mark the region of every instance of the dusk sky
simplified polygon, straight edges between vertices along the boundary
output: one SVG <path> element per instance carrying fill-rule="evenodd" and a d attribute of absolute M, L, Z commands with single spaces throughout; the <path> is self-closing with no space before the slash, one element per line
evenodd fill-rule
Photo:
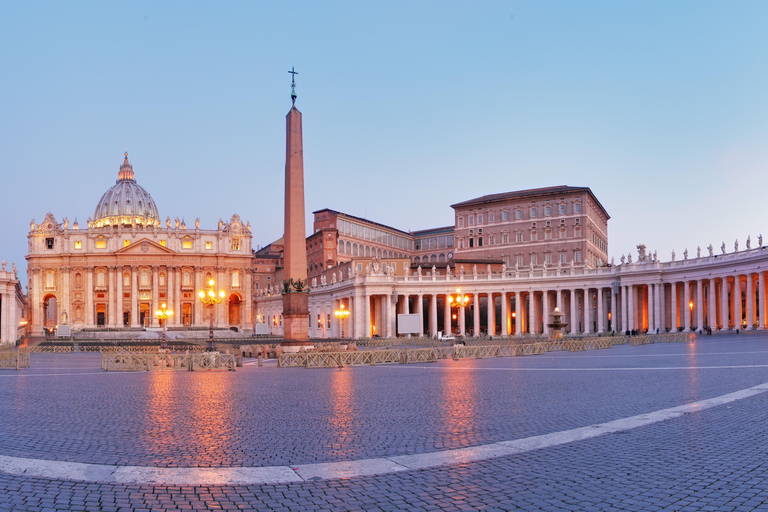
<path fill-rule="evenodd" d="M 742 250 L 747 236 L 768 235 L 762 191 L 768 187 L 768 2 L 651 1 L 595 2 L 569 0 L 526 2 L 3 2 L 0 7 L 0 171 L 3 189 L 0 258 L 17 262 L 25 282 L 27 235 L 31 218 L 41 223 L 47 212 L 85 225 L 102 194 L 114 184 L 126 147 L 139 184 L 152 194 L 162 219 L 179 217 L 208 229 L 236 213 L 253 225 L 254 249 L 282 236 L 286 113 L 290 108 L 290 68 L 296 66 L 298 107 L 303 112 L 307 231 L 311 231 L 311 211 L 327 207 L 405 230 L 416 230 L 453 224 L 452 204 L 486 194 L 556 185 L 589 186 L 609 213 L 609 253 L 617 260 L 641 242 L 666 262 L 674 248 L 678 255 L 725 242 L 729 253 L 738 237 Z"/>

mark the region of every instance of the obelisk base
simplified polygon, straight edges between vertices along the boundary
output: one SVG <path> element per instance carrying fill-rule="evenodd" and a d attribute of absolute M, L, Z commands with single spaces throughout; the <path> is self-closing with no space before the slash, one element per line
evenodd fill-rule
<path fill-rule="evenodd" d="M 284 352 L 297 352 L 302 348 L 314 348 L 313 344 L 309 341 L 308 332 L 309 313 L 308 304 L 308 299 L 309 295 L 306 293 L 291 293 L 283 295 L 283 316 L 284 340 L 280 345 Z"/>

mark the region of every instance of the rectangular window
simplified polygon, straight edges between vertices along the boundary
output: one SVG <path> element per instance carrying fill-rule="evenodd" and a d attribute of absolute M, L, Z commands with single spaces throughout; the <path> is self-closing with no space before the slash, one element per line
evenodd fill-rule
<path fill-rule="evenodd" d="M 206 250 L 212 250 L 212 243 L 211 241 L 207 241 L 206 240 L 205 245 Z"/>
<path fill-rule="evenodd" d="M 537 216 L 537 208 L 535 207 L 531 207 L 529 213 L 530 218 L 536 218 Z"/>
<path fill-rule="evenodd" d="M 530 240 L 533 241 L 537 241 L 537 231 L 533 230 L 530 233 Z"/>
<path fill-rule="evenodd" d="M 521 232 L 517 232 L 516 235 L 516 242 L 522 242 L 523 240 L 523 233 Z"/>
<path fill-rule="evenodd" d="M 518 255 L 517 257 L 516 255 L 516 266 L 521 267 L 519 266 L 523 266 L 524 263 L 522 255 Z"/>
<path fill-rule="evenodd" d="M 96 240 L 95 245 L 97 249 L 105 249 L 106 247 L 106 241 L 104 240 Z"/>
<path fill-rule="evenodd" d="M 448 248 L 450 248 L 454 247 L 454 235 L 447 235 L 446 240 L 446 244 Z"/>
<path fill-rule="evenodd" d="M 531 264 L 535 266 L 536 265 L 538 265 L 537 256 L 537 254 L 536 253 L 532 253 L 531 256 Z"/>
<path fill-rule="evenodd" d="M 547 205 L 546 207 L 545 205 L 544 214 L 546 216 L 550 216 L 551 214 L 551 206 Z"/>
<path fill-rule="evenodd" d="M 459 249 L 463 249 L 464 247 L 463 239 L 459 239 Z"/>
<path fill-rule="evenodd" d="M 503 211 L 502 214 L 502 221 L 508 221 L 509 214 L 508 211 Z"/>
<path fill-rule="evenodd" d="M 566 254 L 564 253 L 560 253 L 559 257 L 560 263 L 566 263 Z"/>
<path fill-rule="evenodd" d="M 575 250 L 574 253 L 573 261 L 576 263 L 580 263 L 581 261 L 581 255 L 580 250 Z"/>
<path fill-rule="evenodd" d="M 53 249 L 54 247 L 54 239 L 52 238 L 47 238 L 45 239 L 46 249 Z"/>
<path fill-rule="evenodd" d="M 438 237 L 438 248 L 445 248 L 446 246 L 446 236 L 444 235 Z"/>
<path fill-rule="evenodd" d="M 509 242 L 509 238 L 508 233 L 503 233 L 502 236 L 502 244 L 508 244 Z"/>
<path fill-rule="evenodd" d="M 240 242 L 239 238 L 233 238 L 231 241 L 231 247 L 233 251 L 239 251 L 240 247 Z"/>
<path fill-rule="evenodd" d="M 131 243 L 130 240 L 124 240 L 123 243 L 124 243 L 124 247 L 128 247 L 130 244 Z"/>
<path fill-rule="evenodd" d="M 551 253 L 546 253 L 545 256 L 545 261 L 547 265 L 550 265 L 552 262 Z"/>
<path fill-rule="evenodd" d="M 192 241 L 190 240 L 183 240 L 182 243 L 182 248 L 185 249 L 192 249 Z"/>
<path fill-rule="evenodd" d="M 521 220 L 522 218 L 522 211 L 523 210 L 519 209 L 515 211 L 515 219 L 517 220 Z"/>
<path fill-rule="evenodd" d="M 477 221 L 478 225 L 483 224 L 483 216 L 482 214 L 478 214 L 477 217 Z"/>
<path fill-rule="evenodd" d="M 494 245 L 495 243 L 495 235 L 490 235 L 489 238 L 489 245 Z"/>
<path fill-rule="evenodd" d="M 473 238 L 469 238 L 469 248 L 475 247 L 474 246 L 474 240 Z"/>
<path fill-rule="evenodd" d="M 493 223 L 495 218 L 494 213 L 489 213 L 488 217 L 489 221 L 489 223 Z"/>
<path fill-rule="evenodd" d="M 573 209 L 573 213 L 576 214 L 580 214 L 581 212 L 581 204 L 579 203 L 574 203 Z"/>
<path fill-rule="evenodd" d="M 561 215 L 565 215 L 566 213 L 566 205 L 564 204 L 560 204 L 558 208 L 559 208 L 559 214 Z"/>
<path fill-rule="evenodd" d="M 475 223 L 475 217 L 472 215 L 468 217 L 468 224 L 469 226 L 473 226 Z"/>
<path fill-rule="evenodd" d="M 478 247 L 484 246 L 483 245 L 483 237 L 478 237 Z"/>
<path fill-rule="evenodd" d="M 463 217 L 458 217 L 458 227 L 463 227 L 464 225 L 464 221 Z"/>
<path fill-rule="evenodd" d="M 546 230 L 545 233 L 545 240 L 551 240 L 552 238 L 551 234 L 551 230 Z"/>
<path fill-rule="evenodd" d="M 75 241 L 74 243 L 74 247 L 77 251 L 78 250 L 82 249 L 82 242 L 80 241 Z"/>

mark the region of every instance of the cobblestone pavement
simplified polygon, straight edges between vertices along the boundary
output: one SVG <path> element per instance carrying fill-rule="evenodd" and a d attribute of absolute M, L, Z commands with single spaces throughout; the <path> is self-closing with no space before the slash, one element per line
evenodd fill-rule
<path fill-rule="evenodd" d="M 98 356 L 32 354 L 32 370 L 0 373 L 0 455 L 102 464 L 191 467 L 295 465 L 439 451 L 568 430 L 710 398 L 768 382 L 768 337 L 753 335 L 701 337 L 697 343 L 661 344 L 577 353 L 553 353 L 541 356 L 323 370 L 259 368 L 252 364 L 234 373 L 203 372 L 101 373 Z M 198 487 L 122 485 L 33 478 L 0 474 L 0 510 L 515 510 L 768 510 L 767 392 L 730 403 L 639 428 L 515 455 L 425 470 L 334 480 L 314 480 L 287 484 Z"/>

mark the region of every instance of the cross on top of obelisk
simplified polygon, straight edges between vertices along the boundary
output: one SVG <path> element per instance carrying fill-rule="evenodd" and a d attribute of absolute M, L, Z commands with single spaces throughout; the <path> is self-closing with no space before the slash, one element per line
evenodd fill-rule
<path fill-rule="evenodd" d="M 295 90 L 295 75 L 299 72 L 295 72 L 294 68 L 292 65 L 292 70 L 287 72 L 291 74 L 292 74 L 291 92 L 292 104 L 295 104 L 295 101 L 297 97 Z"/>

